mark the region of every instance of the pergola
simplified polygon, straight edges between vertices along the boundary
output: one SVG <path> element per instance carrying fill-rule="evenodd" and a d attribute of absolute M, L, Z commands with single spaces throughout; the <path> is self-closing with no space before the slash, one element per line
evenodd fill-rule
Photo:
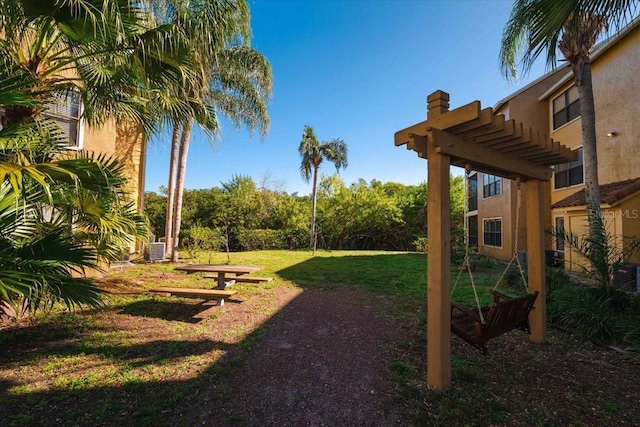
<path fill-rule="evenodd" d="M 427 120 L 395 133 L 395 146 L 405 145 L 427 161 L 428 171 L 428 185 L 427 220 L 428 224 L 427 329 L 428 335 L 427 358 L 427 384 L 431 389 L 442 390 L 451 387 L 451 358 L 450 240 L 450 166 L 454 165 L 507 178 L 526 182 L 526 235 L 529 290 L 540 292 L 535 307 L 530 315 L 531 341 L 541 343 L 546 339 L 546 312 L 544 234 L 544 211 L 543 183 L 550 180 L 552 173 L 551 166 L 576 160 L 576 153 L 548 137 L 513 120 L 506 120 L 503 115 L 495 115 L 492 108 L 481 109 L 480 101 L 476 101 L 449 111 L 449 94 L 439 90 L 428 96 Z"/>

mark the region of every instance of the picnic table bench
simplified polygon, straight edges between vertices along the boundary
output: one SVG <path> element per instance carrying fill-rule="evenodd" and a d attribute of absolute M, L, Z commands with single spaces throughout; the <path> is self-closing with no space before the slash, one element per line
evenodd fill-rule
<path fill-rule="evenodd" d="M 225 279 L 226 274 L 234 274 L 233 280 L 238 281 L 239 277 L 240 277 L 261 269 L 261 267 L 254 266 L 232 265 L 200 264 L 191 264 L 175 267 L 174 270 L 180 271 L 184 271 L 188 274 L 199 273 L 208 273 L 211 275 L 216 274 L 213 277 L 217 278 L 218 284 L 217 289 L 224 290 L 228 285 L 232 284 L 231 282 L 227 283 Z"/>
<path fill-rule="evenodd" d="M 189 298 L 208 299 L 212 299 L 219 300 L 221 306 L 224 305 L 224 300 L 238 293 L 237 291 L 233 291 L 214 289 L 178 288 L 180 287 L 157 287 L 148 291 L 155 293 L 160 293 Z"/>
<path fill-rule="evenodd" d="M 239 276 L 225 276 L 228 281 L 234 282 L 257 283 L 265 282 L 269 282 L 274 279 L 270 277 L 263 277 L 244 275 Z M 203 278 L 212 279 L 216 279 L 219 277 L 216 275 L 204 275 Z"/>

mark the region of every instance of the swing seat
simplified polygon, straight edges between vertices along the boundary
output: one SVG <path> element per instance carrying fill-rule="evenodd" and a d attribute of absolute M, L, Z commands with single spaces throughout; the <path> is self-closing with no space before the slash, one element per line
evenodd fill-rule
<path fill-rule="evenodd" d="M 510 297 L 494 290 L 487 290 L 494 298 L 492 306 L 482 308 L 483 323 L 477 309 L 451 301 L 451 331 L 476 348 L 483 354 L 487 354 L 486 341 L 517 328 L 530 335 L 530 329 L 528 317 L 539 292 L 518 297 Z"/>

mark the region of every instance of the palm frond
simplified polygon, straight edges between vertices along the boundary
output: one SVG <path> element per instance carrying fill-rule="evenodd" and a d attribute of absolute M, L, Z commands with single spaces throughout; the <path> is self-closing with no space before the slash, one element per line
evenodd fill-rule
<path fill-rule="evenodd" d="M 558 43 L 566 29 L 576 27 L 585 16 L 598 16 L 602 17 L 617 30 L 634 16 L 637 16 L 638 0 L 514 0 L 509 19 L 503 30 L 499 60 L 500 67 L 507 79 L 518 79 L 518 68 L 526 73 L 530 70 L 535 60 L 544 54 L 547 62 L 548 70 L 556 67 Z"/>

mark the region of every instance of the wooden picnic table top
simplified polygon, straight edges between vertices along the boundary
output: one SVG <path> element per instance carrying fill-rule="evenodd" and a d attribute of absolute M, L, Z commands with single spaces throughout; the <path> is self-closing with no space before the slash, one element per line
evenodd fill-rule
<path fill-rule="evenodd" d="M 190 264 L 186 265 L 175 267 L 174 270 L 184 271 L 188 273 L 204 272 L 207 273 L 234 273 L 237 275 L 248 274 L 262 269 L 261 267 L 255 266 L 215 264 Z"/>

